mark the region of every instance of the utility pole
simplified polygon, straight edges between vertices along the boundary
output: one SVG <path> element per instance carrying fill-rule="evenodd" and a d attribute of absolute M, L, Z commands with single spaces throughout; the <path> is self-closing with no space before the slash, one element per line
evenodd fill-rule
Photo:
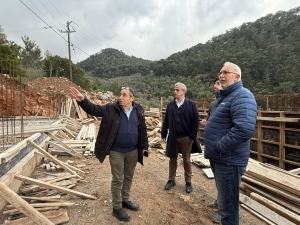
<path fill-rule="evenodd" d="M 71 47 L 70 40 L 70 33 L 75 32 L 77 32 L 73 29 L 71 32 L 69 26 L 72 22 L 73 21 L 69 22 L 67 20 L 67 30 L 65 31 L 60 30 L 61 33 L 68 33 L 68 49 L 69 59 L 70 75 L 70 81 L 73 82 L 72 77 L 72 67 L 71 54 L 70 45 Z"/>

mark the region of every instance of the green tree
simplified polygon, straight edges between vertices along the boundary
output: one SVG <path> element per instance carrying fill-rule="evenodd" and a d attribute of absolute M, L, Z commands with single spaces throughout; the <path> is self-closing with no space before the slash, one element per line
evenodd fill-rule
<path fill-rule="evenodd" d="M 23 47 L 20 53 L 21 62 L 24 68 L 41 68 L 42 59 L 43 59 L 41 52 L 41 49 L 36 45 L 35 41 L 31 40 L 30 40 L 28 36 L 23 36 L 25 37 L 21 37 L 24 44 L 24 49 Z"/>
<path fill-rule="evenodd" d="M 57 77 L 64 77 L 69 79 L 70 75 L 70 72 L 69 61 L 67 58 L 63 58 L 57 55 L 53 56 L 48 52 L 46 52 L 46 56 L 44 60 L 43 61 L 43 68 L 45 76 L 50 77 L 54 76 Z M 85 74 L 85 71 L 81 68 L 73 64 L 72 65 L 72 70 L 73 82 L 81 87 L 86 90 L 89 91 L 91 90 L 93 86 L 91 82 L 89 77 Z"/>
<path fill-rule="evenodd" d="M 21 47 L 14 42 L 10 41 L 7 40 L 4 32 L 0 24 L 0 62 L 1 60 L 0 71 L 2 73 L 6 73 L 11 74 L 12 72 L 12 68 L 18 68 L 20 65 L 19 54 Z M 20 71 L 15 69 L 14 75 L 18 75 Z M 22 70 L 21 69 L 21 73 L 24 77 L 27 74 Z"/>

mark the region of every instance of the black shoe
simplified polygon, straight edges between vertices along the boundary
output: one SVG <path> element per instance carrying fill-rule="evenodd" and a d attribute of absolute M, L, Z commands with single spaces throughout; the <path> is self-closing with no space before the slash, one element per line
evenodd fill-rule
<path fill-rule="evenodd" d="M 130 201 L 126 201 L 128 202 L 122 202 L 122 207 L 125 208 L 135 211 L 139 210 L 139 205 L 134 203 Z"/>
<path fill-rule="evenodd" d="M 191 193 L 193 190 L 193 188 L 191 182 L 186 182 L 186 191 L 187 193 Z"/>
<path fill-rule="evenodd" d="M 169 180 L 168 180 L 167 184 L 165 186 L 165 190 L 169 190 L 174 186 L 176 185 L 175 181 Z"/>
<path fill-rule="evenodd" d="M 130 216 L 131 215 L 127 214 L 122 208 L 118 210 L 114 209 L 113 210 L 113 216 L 117 218 L 118 220 L 123 221 L 128 221 L 130 220 Z"/>

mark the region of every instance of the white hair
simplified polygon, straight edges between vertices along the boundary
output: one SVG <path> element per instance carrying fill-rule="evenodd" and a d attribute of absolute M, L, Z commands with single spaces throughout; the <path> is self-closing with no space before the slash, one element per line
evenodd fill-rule
<path fill-rule="evenodd" d="M 242 75 L 241 70 L 239 66 L 233 63 L 229 62 L 225 62 L 223 66 L 229 65 L 233 65 L 233 71 L 234 69 L 233 73 L 234 72 L 240 75 L 239 81 L 240 79 L 241 81 L 241 77 Z"/>
<path fill-rule="evenodd" d="M 180 86 L 183 91 L 186 92 L 187 92 L 187 88 L 185 84 L 178 82 L 174 85 L 176 86 Z"/>

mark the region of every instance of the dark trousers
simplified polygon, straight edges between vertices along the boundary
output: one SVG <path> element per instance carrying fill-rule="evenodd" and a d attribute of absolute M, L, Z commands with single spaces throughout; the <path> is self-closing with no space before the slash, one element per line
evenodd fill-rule
<path fill-rule="evenodd" d="M 118 210 L 122 208 L 122 201 L 124 202 L 129 201 L 130 194 L 130 190 L 132 183 L 134 172 L 138 159 L 138 149 L 127 153 L 123 153 L 114 151 L 110 151 L 109 157 L 111 168 L 112 179 L 111 184 L 112 204 L 114 209 Z"/>
<path fill-rule="evenodd" d="M 212 170 L 214 174 L 218 193 L 217 199 L 218 207 L 218 212 L 221 218 L 222 225 L 239 225 L 239 187 L 241 180 L 241 178 L 245 171 L 247 167 L 233 166 L 224 163 L 212 161 L 210 160 Z"/>
<path fill-rule="evenodd" d="M 187 135 L 187 137 L 177 138 L 176 141 L 176 151 L 178 155 L 179 150 L 181 151 L 183 159 L 183 163 L 184 171 L 185 182 L 191 182 L 192 170 L 190 158 L 191 148 L 193 143 L 193 139 L 192 141 Z M 175 180 L 177 167 L 177 158 L 170 158 L 169 163 L 169 180 Z"/>

